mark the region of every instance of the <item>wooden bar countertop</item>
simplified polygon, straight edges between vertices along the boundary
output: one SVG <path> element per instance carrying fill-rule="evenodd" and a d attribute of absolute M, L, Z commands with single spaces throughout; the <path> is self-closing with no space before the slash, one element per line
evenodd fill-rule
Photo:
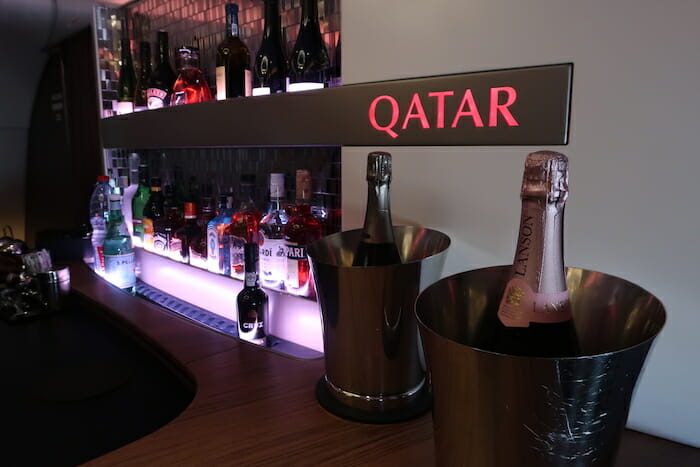
<path fill-rule="evenodd" d="M 246 466 L 304 465 L 435 466 L 431 414 L 406 422 L 380 425 L 350 422 L 328 413 L 317 403 L 314 393 L 315 384 L 324 372 L 324 359 L 301 360 L 275 353 L 206 328 L 137 297 L 125 293 L 106 283 L 80 262 L 71 266 L 71 286 L 74 292 L 102 306 L 115 321 L 161 354 L 195 384 L 195 395 L 189 406 L 169 423 L 148 435 L 91 461 L 85 465 L 151 466 L 158 465 L 216 466 L 235 465 Z M 661 466 L 700 466 L 700 450 L 630 430 L 625 430 L 616 467 Z"/>

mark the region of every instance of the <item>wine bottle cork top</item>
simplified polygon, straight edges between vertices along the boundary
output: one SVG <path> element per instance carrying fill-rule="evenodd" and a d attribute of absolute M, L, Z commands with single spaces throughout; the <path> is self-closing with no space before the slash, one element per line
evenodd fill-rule
<path fill-rule="evenodd" d="M 546 198 L 547 202 L 564 203 L 568 196 L 568 158 L 563 154 L 552 151 L 538 151 L 529 154 L 526 159 L 521 191 L 521 197 L 531 197 Z"/>
<path fill-rule="evenodd" d="M 367 176 L 366 174 L 367 181 L 372 181 L 390 183 L 392 172 L 392 158 L 391 154 L 386 152 L 376 151 L 368 154 L 367 163 Z"/>

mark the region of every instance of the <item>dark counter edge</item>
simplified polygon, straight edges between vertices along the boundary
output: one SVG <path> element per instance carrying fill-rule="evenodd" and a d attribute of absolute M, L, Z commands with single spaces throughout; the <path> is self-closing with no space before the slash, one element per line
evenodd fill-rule
<path fill-rule="evenodd" d="M 216 409 L 204 414 L 202 408 L 210 402 L 212 385 L 222 386 L 221 381 L 211 381 L 213 374 L 208 363 L 231 358 L 236 355 L 259 362 L 275 362 L 293 373 L 298 369 L 311 388 L 295 401 L 303 415 L 308 415 L 312 426 L 321 428 L 314 437 L 340 437 L 326 455 L 304 451 L 301 457 L 309 461 L 316 459 L 321 463 L 354 459 L 353 450 L 358 454 L 370 446 L 377 451 L 376 465 L 430 465 L 433 458 L 432 425 L 429 414 L 415 420 L 391 425 L 370 425 L 346 421 L 323 411 L 313 398 L 314 377 L 323 373 L 323 360 L 299 360 L 265 350 L 211 330 L 138 297 L 126 293 L 107 283 L 91 271 L 84 263 L 77 261 L 69 264 L 71 271 L 71 289 L 82 299 L 95 304 L 97 312 L 104 312 L 106 318 L 135 338 L 183 378 L 184 382 L 195 390 L 193 402 L 169 424 L 137 441 L 91 461 L 88 465 L 150 465 L 167 460 L 192 463 L 207 460 L 225 462 L 227 452 L 234 453 L 233 446 L 223 451 L 189 447 L 178 453 L 171 450 L 165 458 L 162 449 L 182 444 L 177 440 L 191 438 L 191 427 L 198 421 L 215 433 L 216 427 L 225 416 Z M 682 467 L 700 465 L 700 449 L 628 429 L 623 436 L 616 467 L 671 465 Z M 295 455 L 289 457 L 263 461 L 268 465 L 286 465 Z M 301 439 L 296 431 L 292 436 L 294 444 L 308 444 L 310 439 Z M 219 443 L 205 434 L 198 434 L 210 443 Z M 233 388 L 238 381 L 228 381 L 222 385 Z M 230 411 L 231 401 L 221 407 Z M 247 405 L 266 402 L 251 400 Z M 295 397 L 294 390 L 286 398 Z M 315 440 L 314 445 L 323 444 Z"/>

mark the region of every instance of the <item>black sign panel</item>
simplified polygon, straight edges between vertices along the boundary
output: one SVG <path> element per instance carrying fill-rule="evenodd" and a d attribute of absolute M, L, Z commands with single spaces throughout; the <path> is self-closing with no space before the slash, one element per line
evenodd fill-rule
<path fill-rule="evenodd" d="M 573 64 L 553 65 L 373 83 L 345 87 L 342 106 L 345 138 L 342 144 L 351 145 L 554 145 L 567 144 Z"/>

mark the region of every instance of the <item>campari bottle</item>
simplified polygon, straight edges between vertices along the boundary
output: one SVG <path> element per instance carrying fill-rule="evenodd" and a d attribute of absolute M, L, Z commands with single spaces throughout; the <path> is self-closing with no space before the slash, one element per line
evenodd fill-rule
<path fill-rule="evenodd" d="M 322 237 L 322 227 L 320 223 L 313 215 L 311 209 L 312 186 L 310 172 L 307 170 L 301 169 L 296 171 L 296 202 L 290 210 L 291 215 L 284 229 L 287 252 L 287 274 L 285 282 L 285 289 L 291 294 L 310 297 L 315 295 L 315 291 L 309 262 L 307 254 L 307 246 Z"/>

